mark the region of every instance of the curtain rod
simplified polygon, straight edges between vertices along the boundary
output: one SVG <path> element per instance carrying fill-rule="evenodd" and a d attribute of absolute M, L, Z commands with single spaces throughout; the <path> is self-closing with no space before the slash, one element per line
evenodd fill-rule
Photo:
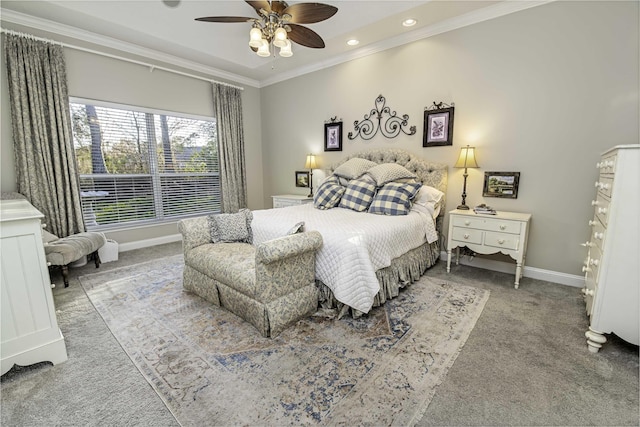
<path fill-rule="evenodd" d="M 68 48 L 82 51 L 132 63 L 150 68 L 151 73 L 156 69 L 184 76 L 217 84 L 234 88 L 244 91 L 244 87 L 239 86 L 206 78 L 160 66 L 155 65 L 132 59 L 91 49 L 40 37 L 31 34 L 19 32 L 12 30 L 1 28 L 2 32 L 7 34 L 14 35 L 34 40 L 62 46 Z"/>

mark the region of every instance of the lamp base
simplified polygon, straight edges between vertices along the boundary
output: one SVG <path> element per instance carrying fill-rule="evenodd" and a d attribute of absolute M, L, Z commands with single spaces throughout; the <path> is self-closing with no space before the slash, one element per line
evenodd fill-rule
<path fill-rule="evenodd" d="M 466 205 L 465 204 L 457 206 L 457 209 L 460 210 L 467 210 L 471 209 Z"/>

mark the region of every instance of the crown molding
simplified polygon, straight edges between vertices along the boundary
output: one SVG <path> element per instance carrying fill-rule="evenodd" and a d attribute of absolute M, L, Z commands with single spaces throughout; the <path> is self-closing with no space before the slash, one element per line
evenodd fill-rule
<path fill-rule="evenodd" d="M 264 87 L 307 74 L 377 53 L 406 44 L 464 27 L 552 2 L 557 0 L 524 0 L 520 1 L 504 1 L 492 6 L 475 11 L 381 41 L 331 58 L 275 75 L 260 81 L 204 65 L 195 61 L 191 61 L 109 37 L 100 35 L 63 24 L 2 8 L 0 17 L 4 21 L 36 29 L 50 33 L 81 40 L 100 46 L 120 51 L 169 64 L 178 67 L 258 88 Z"/>
<path fill-rule="evenodd" d="M 309 73 L 317 71 L 374 54 L 406 44 L 478 23 L 552 2 L 557 0 L 524 0 L 522 1 L 505 1 L 492 6 L 475 11 L 406 33 L 336 56 L 328 60 L 295 69 L 288 72 L 284 72 L 270 78 L 261 81 L 261 88 Z"/>
<path fill-rule="evenodd" d="M 35 29 L 62 36 L 80 40 L 103 47 L 124 52 L 204 74 L 213 77 L 227 79 L 237 83 L 259 88 L 261 83 L 256 80 L 204 65 L 200 63 L 183 59 L 178 57 L 134 44 L 94 33 L 74 27 L 14 11 L 1 8 L 1 20 L 7 22 Z"/>

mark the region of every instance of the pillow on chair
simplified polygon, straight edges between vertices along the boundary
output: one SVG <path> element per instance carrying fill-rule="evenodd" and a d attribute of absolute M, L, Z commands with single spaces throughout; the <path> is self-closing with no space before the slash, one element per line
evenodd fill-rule
<path fill-rule="evenodd" d="M 238 213 L 209 215 L 208 220 L 211 236 L 212 243 L 221 243 L 240 242 L 253 244 L 253 236 L 251 226 L 251 222 L 253 218 L 252 212 L 248 209 L 241 209 Z"/>

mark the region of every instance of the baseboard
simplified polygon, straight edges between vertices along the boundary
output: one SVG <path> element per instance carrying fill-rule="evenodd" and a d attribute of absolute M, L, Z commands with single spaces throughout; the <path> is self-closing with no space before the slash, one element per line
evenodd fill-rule
<path fill-rule="evenodd" d="M 140 249 L 153 246 L 180 241 L 182 240 L 182 234 L 176 234 L 149 239 L 119 244 L 118 248 L 118 252 L 124 252 L 137 249 Z"/>
<path fill-rule="evenodd" d="M 523 273 L 523 277 L 527 277 L 531 278 L 560 284 L 575 287 L 581 288 L 585 286 L 584 277 L 580 276 L 532 267 L 524 266 Z M 511 274 L 515 274 L 515 263 L 510 263 L 494 260 L 481 258 L 476 256 L 471 259 L 467 256 L 460 256 L 460 264 Z M 447 255 L 446 251 L 441 251 L 441 259 L 447 261 Z M 452 262 L 454 262 L 453 255 L 452 253 Z"/>

